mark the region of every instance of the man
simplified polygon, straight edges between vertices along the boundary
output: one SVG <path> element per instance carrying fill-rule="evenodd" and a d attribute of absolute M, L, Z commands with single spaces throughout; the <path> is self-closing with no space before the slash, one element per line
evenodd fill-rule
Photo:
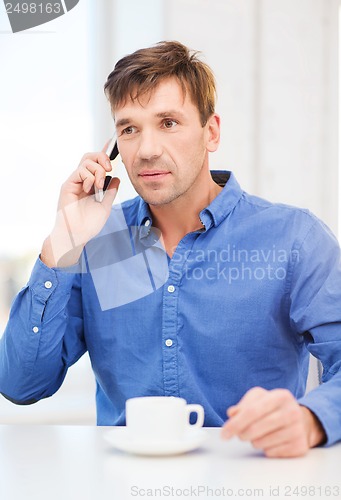
<path fill-rule="evenodd" d="M 151 395 L 182 396 L 190 403 L 201 403 L 205 408 L 205 426 L 223 426 L 222 437 L 237 436 L 250 442 L 270 457 L 302 456 L 312 446 L 335 443 L 341 436 L 341 319 L 340 252 L 336 239 L 324 225 L 307 211 L 271 203 L 243 192 L 230 172 L 210 172 L 208 156 L 219 146 L 220 119 L 215 112 L 215 83 L 211 70 L 183 45 L 176 42 L 163 42 L 153 47 L 140 50 L 120 60 L 106 82 L 105 90 L 110 103 L 117 131 L 119 151 L 131 181 L 140 196 L 119 206 L 112 204 L 118 188 L 118 179 L 112 180 L 102 202 L 98 204 L 93 195 L 94 187 L 101 189 L 111 165 L 105 152 L 86 154 L 61 189 L 55 227 L 45 242 L 28 284 L 17 296 L 0 349 L 0 392 L 18 404 L 28 404 L 53 394 L 61 385 L 68 368 L 88 349 L 97 383 L 97 402 L 98 425 L 125 424 L 124 405 L 128 397 Z M 324 365 L 324 384 L 304 396 L 310 350 Z"/>

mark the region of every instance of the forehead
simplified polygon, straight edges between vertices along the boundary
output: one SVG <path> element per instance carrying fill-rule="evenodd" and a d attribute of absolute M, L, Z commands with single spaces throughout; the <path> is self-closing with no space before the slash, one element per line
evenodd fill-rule
<path fill-rule="evenodd" d="M 143 94 L 137 98 L 133 99 L 129 96 L 127 98 L 123 103 L 115 108 L 114 113 L 115 121 L 120 120 L 122 116 L 132 112 L 150 113 L 157 112 L 161 112 L 168 109 L 179 109 L 183 110 L 184 107 L 192 107 L 196 109 L 192 103 L 188 92 L 184 92 L 182 87 L 176 78 L 170 78 L 160 82 L 156 87 L 149 92 Z"/>

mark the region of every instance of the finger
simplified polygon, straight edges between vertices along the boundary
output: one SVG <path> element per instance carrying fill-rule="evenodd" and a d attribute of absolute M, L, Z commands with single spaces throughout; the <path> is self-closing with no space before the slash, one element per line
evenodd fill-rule
<path fill-rule="evenodd" d="M 270 432 L 256 439 L 251 440 L 252 444 L 255 448 L 264 450 L 284 445 L 290 443 L 294 446 L 296 442 L 300 441 L 302 437 L 306 442 L 307 440 L 302 425 L 297 424 L 290 426 L 284 426 L 281 428 L 277 428 L 272 432 Z"/>
<path fill-rule="evenodd" d="M 264 448 L 264 453 L 267 457 L 278 458 L 290 458 L 303 456 L 308 452 L 309 448 L 303 436 L 293 444 L 292 442 L 288 442 L 284 443 L 265 449 Z"/>
<path fill-rule="evenodd" d="M 83 191 L 89 194 L 94 192 L 94 185 L 95 185 L 100 189 L 102 189 L 104 185 L 104 181 L 105 177 L 103 175 L 103 170 L 96 170 L 94 175 L 86 169 L 80 169 L 78 172 L 78 176 L 83 185 Z"/>
<path fill-rule="evenodd" d="M 294 436 L 294 432 L 299 429 L 300 434 L 306 434 L 304 427 L 304 421 L 303 414 L 299 405 L 294 398 L 292 400 L 288 398 L 280 408 L 270 413 L 261 419 L 251 425 L 240 434 L 241 439 L 247 439 L 251 441 L 255 440 L 266 439 L 270 434 L 273 436 L 282 433 L 290 433 L 291 436 Z M 262 447 L 267 446 L 267 444 L 263 442 Z"/>
<path fill-rule="evenodd" d="M 112 170 L 112 166 L 110 160 L 110 159 L 106 153 L 102 151 L 103 152 L 86 153 L 82 158 L 80 162 L 79 167 L 83 166 L 85 164 L 93 164 L 93 163 L 101 165 L 104 169 L 108 172 Z"/>
<path fill-rule="evenodd" d="M 105 153 L 106 152 L 108 147 L 111 140 L 111 138 L 107 140 L 101 151 Z"/>
<path fill-rule="evenodd" d="M 241 435 L 246 432 L 247 428 L 253 424 L 259 421 L 276 410 L 291 402 L 296 402 L 294 398 L 290 392 L 283 389 L 279 389 L 268 391 L 258 388 L 254 388 L 245 395 L 237 406 L 238 410 L 225 424 L 223 430 L 223 437 L 229 438 L 233 435 Z"/>
<path fill-rule="evenodd" d="M 79 180 L 83 185 L 83 191 L 87 193 L 88 193 L 92 192 L 95 181 L 95 175 L 92 174 L 89 170 L 85 169 L 79 169 L 77 172 L 79 179 Z M 98 180 L 96 184 L 98 184 L 100 180 Z"/>
<path fill-rule="evenodd" d="M 265 416 L 259 420 L 246 427 L 238 434 L 240 439 L 253 441 L 254 440 L 259 440 L 274 432 L 279 431 L 284 427 L 288 427 L 286 423 L 281 412 L 275 411 Z"/>
<path fill-rule="evenodd" d="M 232 406 L 227 409 L 227 413 L 228 417 L 231 417 L 237 414 L 239 409 L 238 405 L 233 405 L 235 406 Z"/>
<path fill-rule="evenodd" d="M 236 405 L 233 405 L 239 410 L 250 405 L 250 404 L 259 402 L 260 399 L 262 399 L 267 396 L 270 392 L 270 391 L 265 389 L 261 387 L 253 387 L 245 393 L 245 394 Z"/>
<path fill-rule="evenodd" d="M 259 387 L 256 387 L 249 390 L 242 398 L 237 405 L 232 406 L 228 408 L 227 413 L 229 419 L 224 425 L 222 433 L 223 437 L 228 438 L 240 432 L 249 425 L 257 418 L 253 411 L 258 408 L 258 413 L 264 410 L 263 406 L 259 403 L 268 396 L 269 391 Z"/>
<path fill-rule="evenodd" d="M 264 416 L 243 430 L 238 436 L 243 440 L 259 440 L 270 433 L 274 433 L 283 429 L 292 429 L 298 425 L 302 428 L 302 432 L 304 431 L 303 426 L 303 416 L 300 408 L 297 402 L 295 400 L 289 401 L 280 408 Z"/>
<path fill-rule="evenodd" d="M 109 184 L 107 189 L 106 189 L 102 203 L 106 208 L 110 209 L 117 194 L 120 182 L 120 179 L 116 178 L 112 178 Z"/>
<path fill-rule="evenodd" d="M 78 168 L 84 169 L 85 168 L 94 174 L 99 169 L 103 170 L 104 172 L 108 172 L 112 170 L 112 166 L 108 156 L 104 154 L 104 157 L 101 157 L 97 159 L 97 161 L 88 158 L 81 163 Z"/>
<path fill-rule="evenodd" d="M 91 187 L 95 183 L 99 189 L 103 188 L 106 172 L 102 166 L 96 163 L 91 160 L 86 160 L 78 169 L 78 174 L 80 179 L 83 183 L 87 178 L 92 180 Z"/>
<path fill-rule="evenodd" d="M 107 173 L 102 170 L 104 169 L 97 169 L 95 172 L 95 184 L 98 189 L 103 189 L 105 182 L 105 174 Z"/>

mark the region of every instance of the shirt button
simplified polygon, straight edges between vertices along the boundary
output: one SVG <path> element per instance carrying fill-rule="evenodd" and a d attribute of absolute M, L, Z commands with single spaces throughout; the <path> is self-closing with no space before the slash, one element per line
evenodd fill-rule
<path fill-rule="evenodd" d="M 175 291 L 175 287 L 173 285 L 169 285 L 167 289 L 169 291 L 167 292 L 173 293 Z"/>
<path fill-rule="evenodd" d="M 52 282 L 50 281 L 46 281 L 44 284 L 44 285 L 46 289 L 50 289 L 52 286 Z"/>
<path fill-rule="evenodd" d="M 32 330 L 34 333 L 38 333 L 39 332 L 39 328 L 36 326 L 35 325 L 32 329 Z"/>
<path fill-rule="evenodd" d="M 151 222 L 149 221 L 151 220 L 147 219 L 144 224 L 146 226 L 144 227 L 149 227 Z"/>
<path fill-rule="evenodd" d="M 165 345 L 168 347 L 169 347 L 173 345 L 173 341 L 170 339 L 168 339 L 165 341 Z"/>

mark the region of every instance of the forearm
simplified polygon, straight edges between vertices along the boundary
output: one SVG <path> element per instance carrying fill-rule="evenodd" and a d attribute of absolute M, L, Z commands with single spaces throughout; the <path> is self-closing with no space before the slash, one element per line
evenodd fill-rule
<path fill-rule="evenodd" d="M 28 285 L 17 296 L 12 307 L 7 327 L 0 343 L 0 392 L 17 402 L 31 402 L 53 394 L 60 386 L 64 378 L 68 364 L 72 362 L 64 353 L 65 336 L 67 329 L 72 329 L 72 321 L 68 317 L 67 308 L 72 287 L 73 275 L 69 273 L 56 274 L 54 270 L 45 268 L 41 262 L 37 261 Z"/>

